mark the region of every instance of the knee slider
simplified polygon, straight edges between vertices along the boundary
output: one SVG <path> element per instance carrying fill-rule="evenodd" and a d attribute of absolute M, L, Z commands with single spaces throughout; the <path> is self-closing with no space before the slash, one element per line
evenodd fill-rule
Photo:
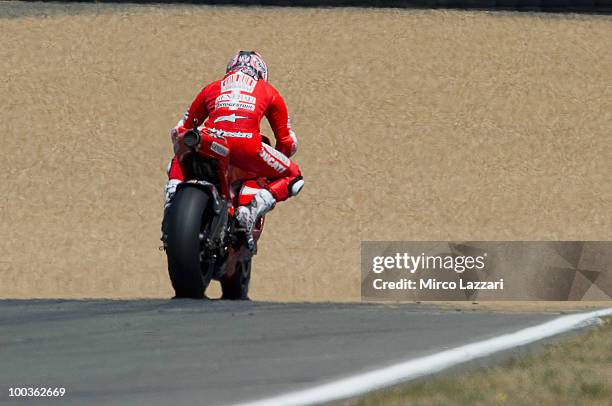
<path fill-rule="evenodd" d="M 289 196 L 295 196 L 300 192 L 304 185 L 304 181 L 302 176 L 300 175 L 289 182 L 288 187 Z"/>

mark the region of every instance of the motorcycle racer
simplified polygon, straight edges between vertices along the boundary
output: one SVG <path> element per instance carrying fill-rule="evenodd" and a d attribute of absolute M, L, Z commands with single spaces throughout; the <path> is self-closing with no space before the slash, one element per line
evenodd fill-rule
<path fill-rule="evenodd" d="M 304 184 L 299 167 L 289 158 L 296 153 L 298 144 L 295 134 L 291 128 L 290 120 L 284 100 L 276 89 L 268 83 L 268 69 L 260 54 L 253 51 L 239 51 L 229 60 L 224 78 L 209 84 L 200 91 L 183 117 L 170 133 L 174 142 L 177 136 L 193 128 L 194 119 L 211 131 L 223 136 L 228 142 L 230 149 L 230 164 L 268 180 L 268 185 L 257 192 L 248 206 L 239 206 L 236 211 L 236 220 L 251 235 L 257 220 L 275 206 L 276 202 L 283 201 L 299 193 Z M 176 190 L 177 185 L 185 180 L 183 168 L 175 156 L 168 167 L 169 179 L 165 187 L 167 209 Z M 260 121 L 265 116 L 268 120 L 276 138 L 275 149 L 264 143 L 260 131 Z"/>

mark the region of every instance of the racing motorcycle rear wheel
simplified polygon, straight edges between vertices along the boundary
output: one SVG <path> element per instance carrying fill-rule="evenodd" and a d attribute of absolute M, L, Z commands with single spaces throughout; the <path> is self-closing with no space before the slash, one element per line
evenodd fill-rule
<path fill-rule="evenodd" d="M 210 272 L 202 272 L 202 242 L 208 229 L 210 220 L 206 215 L 210 197 L 203 191 L 195 187 L 186 187 L 178 190 L 166 215 L 165 225 L 166 241 L 166 251 L 168 262 L 168 272 L 177 298 L 187 298 L 202 299 L 211 278 Z"/>

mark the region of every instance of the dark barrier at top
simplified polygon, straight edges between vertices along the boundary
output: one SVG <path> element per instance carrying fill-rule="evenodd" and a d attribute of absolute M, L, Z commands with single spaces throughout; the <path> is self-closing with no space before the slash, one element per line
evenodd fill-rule
<path fill-rule="evenodd" d="M 293 6 L 306 7 L 367 7 L 390 8 L 449 8 L 472 9 L 508 10 L 531 11 L 564 12 L 585 12 L 612 13 L 612 0 L 181 0 L 159 1 L 131 0 L 130 3 L 179 3 L 202 4 L 233 5 L 264 6 L 282 6 L 289 7 Z M 117 0 L 103 0 L 97 2 L 124 2 Z"/>

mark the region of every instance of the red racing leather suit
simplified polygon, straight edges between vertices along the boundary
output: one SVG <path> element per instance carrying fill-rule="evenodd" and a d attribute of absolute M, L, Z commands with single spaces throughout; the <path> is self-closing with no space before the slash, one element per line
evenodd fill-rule
<path fill-rule="evenodd" d="M 281 96 L 275 88 L 263 80 L 257 80 L 241 71 L 227 73 L 223 79 L 210 83 L 199 93 L 175 129 L 180 132 L 192 128 L 194 118 L 201 124 L 206 118 L 205 127 L 222 131 L 229 144 L 230 150 L 230 164 L 244 170 L 252 172 L 269 180 L 268 189 L 277 201 L 283 201 L 297 192 L 292 192 L 292 186 L 298 181 L 302 179 L 299 167 L 287 157 L 294 154 L 297 148 L 297 141 L 292 131 L 286 106 Z M 260 121 L 265 116 L 268 120 L 276 138 L 276 150 L 262 142 L 262 136 L 260 132 Z M 168 175 L 170 179 L 184 180 L 183 172 L 176 158 L 173 158 Z"/>

